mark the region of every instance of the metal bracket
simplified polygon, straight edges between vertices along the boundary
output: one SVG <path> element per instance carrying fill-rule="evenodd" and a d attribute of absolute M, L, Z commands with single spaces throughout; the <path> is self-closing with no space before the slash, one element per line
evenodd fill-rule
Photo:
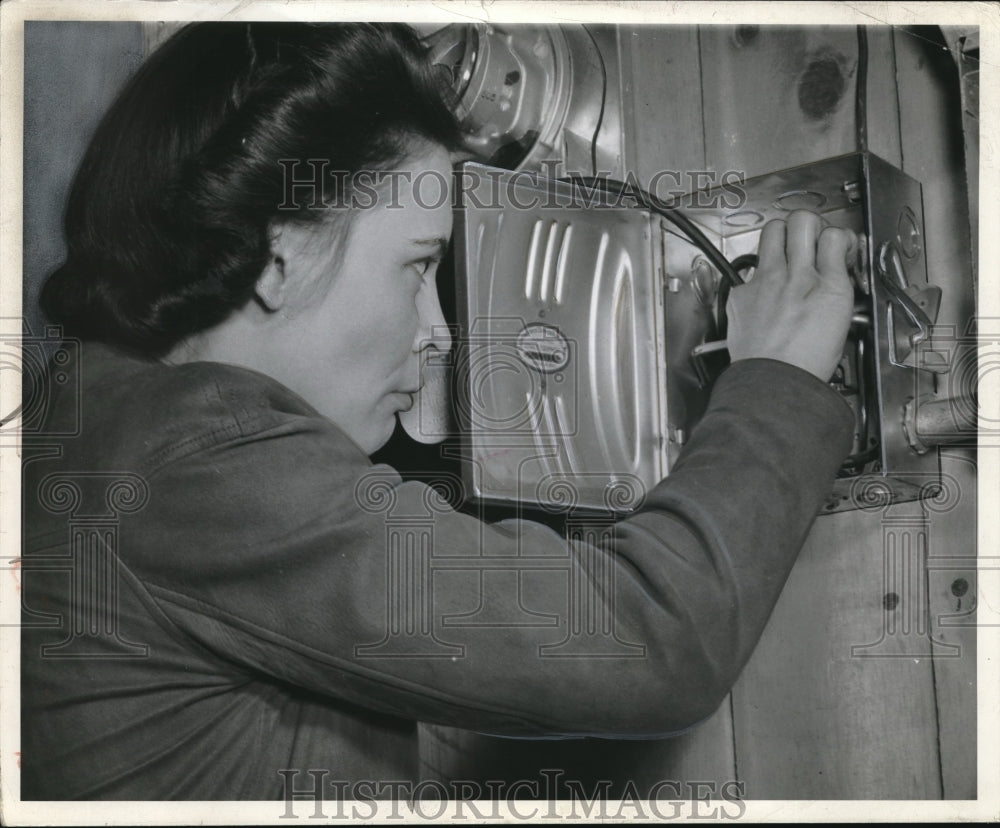
<path fill-rule="evenodd" d="M 892 298 L 887 315 L 887 326 L 890 362 L 897 367 L 917 368 L 937 373 L 941 372 L 940 367 L 933 364 L 918 364 L 915 353 L 919 345 L 929 339 L 936 319 L 941 299 L 941 289 L 932 285 L 921 287 L 909 285 L 900 254 L 892 242 L 887 241 L 880 246 L 878 260 L 878 270 L 883 286 Z M 900 319 L 900 311 L 906 322 Z M 909 333 L 904 332 L 906 327 L 910 329 Z"/>

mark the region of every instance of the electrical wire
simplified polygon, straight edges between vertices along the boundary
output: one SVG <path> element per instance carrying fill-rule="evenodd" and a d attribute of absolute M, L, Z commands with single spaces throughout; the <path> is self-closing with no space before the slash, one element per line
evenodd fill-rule
<path fill-rule="evenodd" d="M 640 206 L 650 210 L 674 224 L 688 240 L 702 252 L 722 275 L 717 293 L 715 319 L 715 339 L 725 339 L 727 327 L 726 305 L 730 290 L 744 282 L 738 271 L 757 266 L 757 257 L 752 254 L 740 256 L 731 264 L 718 248 L 714 246 L 693 221 L 676 207 L 666 204 L 648 192 L 636 186 L 604 177 L 573 177 L 568 179 L 573 183 L 614 196 L 619 201 L 624 195 L 632 198 Z"/>
<path fill-rule="evenodd" d="M 723 282 L 728 281 L 730 287 L 742 284 L 743 280 L 718 248 L 714 246 L 693 221 L 677 208 L 667 204 L 641 188 L 612 179 L 603 177 L 570 177 L 570 182 L 614 196 L 618 199 L 627 196 L 636 201 L 638 205 L 659 215 L 674 224 L 709 260 L 723 276 Z"/>
<path fill-rule="evenodd" d="M 648 209 L 673 223 L 691 243 L 698 247 L 722 275 L 716 297 L 716 339 L 725 340 L 728 324 L 726 308 L 731 288 L 745 283 L 739 273 L 759 266 L 759 257 L 755 254 L 743 254 L 730 261 L 708 239 L 685 214 L 675 207 L 666 204 L 642 189 L 613 179 L 593 177 L 589 178 L 571 177 L 570 182 L 614 196 L 618 199 L 627 196 L 636 201 L 638 206 Z M 878 446 L 872 446 L 846 458 L 840 469 L 848 473 L 873 461 L 878 456 Z M 859 137 L 863 138 L 863 130 Z M 866 404 L 862 399 L 862 407 Z"/>
<path fill-rule="evenodd" d="M 624 196 L 629 196 L 639 205 L 656 213 L 674 224 L 710 261 L 722 275 L 716 298 L 716 340 L 722 340 L 726 338 L 728 324 L 726 307 L 731 289 L 745 282 L 739 273 L 759 266 L 759 257 L 754 254 L 743 254 L 730 262 L 680 210 L 664 203 L 644 190 L 626 183 L 605 178 L 574 178 L 569 181 L 615 196 L 619 200 Z M 841 467 L 842 472 L 848 473 L 873 461 L 878 455 L 878 446 L 872 446 L 846 458 Z M 862 399 L 861 405 L 866 406 L 866 401 Z M 867 437 L 867 426 L 863 430 Z"/>
<path fill-rule="evenodd" d="M 732 267 L 738 272 L 758 267 L 758 256 L 755 254 L 745 254 L 738 257 L 731 262 Z"/>
<path fill-rule="evenodd" d="M 600 108 L 597 122 L 591 142 L 591 152 L 592 174 L 596 178 L 599 173 L 597 166 L 597 152 L 598 138 L 602 127 L 605 114 L 608 86 L 608 78 L 607 67 L 601 50 L 595 37 L 587 25 L 581 26 L 591 39 L 598 57 L 602 76 L 602 88 Z"/>
<path fill-rule="evenodd" d="M 855 92 L 855 112 L 856 144 L 858 152 L 867 152 L 868 148 L 867 123 L 867 89 L 868 45 L 866 27 L 859 25 L 857 31 L 858 59 Z"/>
<path fill-rule="evenodd" d="M 718 339 L 726 339 L 728 323 L 726 307 L 732 285 L 724 278 L 720 283 L 717 291 L 716 306 L 716 334 Z M 752 268 L 756 268 L 758 264 L 758 256 L 754 254 L 743 254 L 730 262 L 733 269 L 738 273 Z"/>

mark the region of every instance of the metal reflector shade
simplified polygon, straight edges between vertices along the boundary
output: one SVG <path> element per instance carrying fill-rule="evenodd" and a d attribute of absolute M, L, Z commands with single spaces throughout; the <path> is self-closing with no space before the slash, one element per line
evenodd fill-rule
<path fill-rule="evenodd" d="M 464 337 L 455 354 L 459 425 L 464 435 L 465 483 L 477 499 L 492 502 L 522 502 L 560 509 L 578 507 L 626 511 L 637 506 L 645 492 L 666 475 L 667 397 L 662 278 L 654 260 L 653 227 L 648 212 L 622 207 L 586 209 L 586 199 L 569 185 L 469 164 L 463 168 L 463 204 L 456 225 L 456 261 L 459 288 L 458 315 Z"/>

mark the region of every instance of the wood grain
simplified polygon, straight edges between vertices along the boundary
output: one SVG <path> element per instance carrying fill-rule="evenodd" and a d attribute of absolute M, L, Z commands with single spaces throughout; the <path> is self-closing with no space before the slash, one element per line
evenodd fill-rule
<path fill-rule="evenodd" d="M 894 35 L 904 170 L 922 182 L 925 214 L 925 241 L 929 280 L 944 289 L 938 323 L 955 331 L 956 341 L 950 344 L 957 359 L 973 359 L 974 337 L 961 342 L 975 311 L 971 241 L 957 68 L 952 57 L 934 29 L 898 29 Z M 942 504 L 928 503 L 930 527 L 929 609 L 934 638 L 962 648 L 952 657 L 937 658 L 933 663 L 938 710 L 943 793 L 946 798 L 973 798 L 976 793 L 976 621 L 975 614 L 977 583 L 971 558 L 976 555 L 976 469 L 974 451 L 948 450 L 941 460 L 947 489 Z M 937 390 L 941 396 L 969 392 L 969 388 L 953 388 L 946 377 Z M 924 382 L 925 394 L 934 389 Z"/>
<path fill-rule="evenodd" d="M 623 103 L 625 110 L 627 167 L 636 174 L 641 182 L 646 183 L 660 171 L 677 172 L 686 183 L 687 173 L 705 169 L 705 147 L 702 126 L 702 89 L 697 27 L 691 26 L 651 26 L 621 27 L 619 38 L 623 71 Z"/>
<path fill-rule="evenodd" d="M 881 513 L 849 512 L 817 520 L 759 646 L 733 693 L 738 772 L 750 798 L 934 798 L 941 795 L 932 650 L 926 631 L 927 593 L 923 564 L 927 531 L 919 504 L 905 504 Z M 723 28 L 702 31 L 708 166 L 744 169 L 751 175 L 856 150 L 853 85 L 857 77 L 857 38 L 855 29 L 762 30 L 746 44 L 736 31 Z M 891 38 L 885 30 L 873 30 L 869 42 L 869 147 L 898 164 L 900 155 L 900 128 L 896 109 Z M 707 89 L 716 88 L 722 93 L 711 97 Z"/>
<path fill-rule="evenodd" d="M 882 517 L 901 517 L 903 507 L 893 507 L 889 516 L 853 512 L 819 518 L 787 584 L 761 642 L 734 692 L 738 768 L 749 798 L 777 799 L 790 798 L 937 798 L 940 794 L 933 678 L 928 644 L 919 634 L 900 635 L 901 618 L 926 615 L 917 578 L 887 578 L 882 574 L 887 538 L 916 537 L 920 531 L 919 518 L 910 524 L 888 523 L 883 537 Z M 896 636 L 888 627 L 896 623 Z"/>
<path fill-rule="evenodd" d="M 871 26 L 866 28 L 869 55 L 866 88 L 869 150 L 895 166 L 901 167 L 902 158 L 897 79 L 893 30 L 886 26 Z M 858 74 L 857 70 L 853 74 L 851 95 L 855 93 Z"/>
<path fill-rule="evenodd" d="M 705 26 L 699 29 L 703 75 L 704 122 L 707 166 L 717 171 L 740 170 L 750 177 L 854 150 L 853 99 L 853 78 L 856 71 L 856 33 L 852 27 Z"/>

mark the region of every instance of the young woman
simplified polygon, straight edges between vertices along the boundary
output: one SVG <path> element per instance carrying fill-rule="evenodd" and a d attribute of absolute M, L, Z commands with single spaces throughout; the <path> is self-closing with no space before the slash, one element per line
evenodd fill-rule
<path fill-rule="evenodd" d="M 254 799 L 282 797 L 287 772 L 323 769 L 335 780 L 404 780 L 416 777 L 415 722 L 426 721 L 509 735 L 664 736 L 693 726 L 717 709 L 752 651 L 839 463 L 849 450 L 853 418 L 826 381 L 836 366 L 849 322 L 853 293 L 844 263 L 852 238 L 802 211 L 765 227 L 756 278 L 731 292 L 729 342 L 733 362 L 715 386 L 711 405 L 667 479 L 647 494 L 641 510 L 617 524 L 613 544 L 597 549 L 526 521 L 488 525 L 445 508 L 426 487 L 369 461 L 419 391 L 422 348 L 449 346 L 431 334 L 443 323 L 435 285 L 436 265 L 452 231 L 449 202 L 419 198 L 413 183 L 421 171 L 448 182 L 460 135 L 413 32 L 396 25 L 207 24 L 187 27 L 150 58 L 106 115 L 80 168 L 67 210 L 67 260 L 44 287 L 43 308 L 79 345 L 80 396 L 55 396 L 47 422 L 52 435 L 78 415 L 81 433 L 26 464 L 21 779 L 23 798 Z M 427 535 L 435 556 L 550 556 L 570 570 L 536 582 L 521 597 L 532 610 L 565 618 L 568 577 L 598 583 L 596 573 L 614 569 L 614 594 L 591 590 L 635 658 L 546 658 L 553 631 L 534 627 L 448 627 L 434 652 L 381 650 L 392 608 L 391 523 L 428 515 L 434 518 Z M 422 624 L 505 597 L 463 588 L 461 579 L 408 580 L 407 594 L 427 608 Z M 114 523 L 88 559 L 101 573 L 40 569 L 40 562 L 71 554 L 74 517 L 114 514 Z M 335 173 L 341 188 L 336 204 L 287 200 L 289 162 L 308 162 Z M 391 199 L 379 186 L 364 205 L 348 197 L 379 172 L 396 183 Z M 26 622 L 40 612 L 62 616 L 62 629 Z"/>

